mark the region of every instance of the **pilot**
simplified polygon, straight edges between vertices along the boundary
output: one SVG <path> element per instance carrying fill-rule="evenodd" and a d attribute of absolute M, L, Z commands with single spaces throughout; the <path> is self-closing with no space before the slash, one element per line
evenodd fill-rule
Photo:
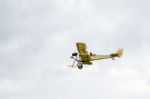
<path fill-rule="evenodd" d="M 90 55 L 93 56 L 92 52 L 90 52 Z"/>
<path fill-rule="evenodd" d="M 96 54 L 93 54 L 91 51 L 90 54 L 92 56 L 96 56 Z"/>

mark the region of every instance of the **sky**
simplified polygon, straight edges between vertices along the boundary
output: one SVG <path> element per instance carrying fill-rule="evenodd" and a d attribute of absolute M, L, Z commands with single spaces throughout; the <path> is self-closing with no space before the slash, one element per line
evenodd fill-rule
<path fill-rule="evenodd" d="M 150 41 L 149 27 L 150 19 L 149 5 L 150 1 L 146 0 L 0 0 L 0 99 L 78 99 L 149 99 L 150 97 L 150 47 L 149 45 Z M 85 42 L 87 45 L 88 51 L 99 54 L 108 54 L 114 51 L 118 48 L 124 48 L 124 55 L 120 58 L 116 58 L 114 62 L 111 59 L 94 61 L 92 66 L 86 66 L 81 70 L 74 68 L 68 68 L 67 65 L 72 64 L 72 60 L 70 59 L 71 53 L 76 52 L 75 42 Z"/>

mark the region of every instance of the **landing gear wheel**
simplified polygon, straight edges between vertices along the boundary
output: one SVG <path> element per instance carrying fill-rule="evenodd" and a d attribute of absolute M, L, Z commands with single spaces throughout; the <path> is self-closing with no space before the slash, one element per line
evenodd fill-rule
<path fill-rule="evenodd" d="M 78 69 L 82 69 L 83 67 L 82 63 L 77 63 Z"/>

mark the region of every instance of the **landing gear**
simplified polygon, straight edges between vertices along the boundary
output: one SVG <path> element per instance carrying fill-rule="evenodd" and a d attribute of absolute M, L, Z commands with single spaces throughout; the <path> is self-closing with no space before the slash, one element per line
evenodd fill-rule
<path fill-rule="evenodd" d="M 78 69 L 82 69 L 83 67 L 82 63 L 78 62 L 77 65 Z"/>
<path fill-rule="evenodd" d="M 79 61 L 77 55 L 78 57 L 78 53 L 74 52 L 73 54 L 72 52 L 72 56 L 70 58 L 74 59 L 73 64 L 71 66 L 73 67 L 75 63 L 75 61 L 79 62 L 77 64 L 78 69 L 82 69 L 83 67 L 82 62 Z"/>

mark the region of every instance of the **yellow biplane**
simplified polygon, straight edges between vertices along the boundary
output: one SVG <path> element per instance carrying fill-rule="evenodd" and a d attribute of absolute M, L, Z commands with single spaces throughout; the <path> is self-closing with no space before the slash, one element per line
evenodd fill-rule
<path fill-rule="evenodd" d="M 81 42 L 77 42 L 76 45 L 78 52 L 79 53 L 76 52 L 72 53 L 72 54 L 71 58 L 74 59 L 73 64 L 68 66 L 71 66 L 72 68 L 77 67 L 78 69 L 82 69 L 83 68 L 83 64 L 88 65 L 92 65 L 92 62 L 91 61 L 104 59 L 111 58 L 112 58 L 113 61 L 115 57 L 121 57 L 123 53 L 123 49 L 121 48 L 119 48 L 116 52 L 106 55 L 100 55 L 94 54 L 90 52 L 89 54 L 87 50 L 86 44 Z M 76 61 L 77 63 L 77 65 L 73 65 L 75 64 Z"/>

